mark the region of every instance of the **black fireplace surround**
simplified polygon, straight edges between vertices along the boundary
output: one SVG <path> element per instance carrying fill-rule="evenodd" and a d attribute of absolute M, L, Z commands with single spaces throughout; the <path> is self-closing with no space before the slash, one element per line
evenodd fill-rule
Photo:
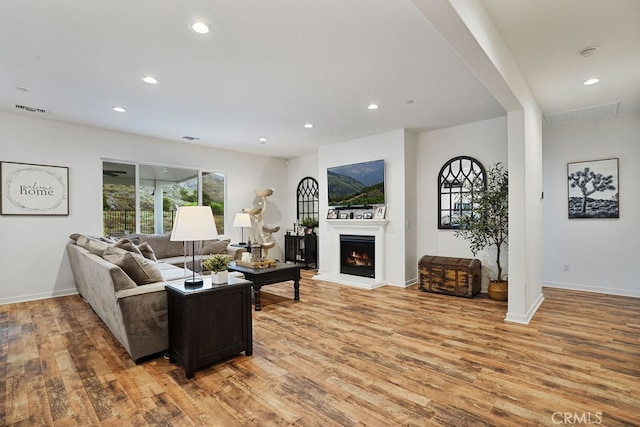
<path fill-rule="evenodd" d="M 340 235 L 340 273 L 370 278 L 375 278 L 375 236 L 357 235 Z"/>

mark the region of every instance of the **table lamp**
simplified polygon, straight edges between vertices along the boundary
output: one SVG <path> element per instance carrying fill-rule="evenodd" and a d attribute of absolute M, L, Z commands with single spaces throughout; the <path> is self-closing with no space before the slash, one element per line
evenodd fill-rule
<path fill-rule="evenodd" d="M 202 272 L 202 256 L 203 240 L 210 240 L 218 237 L 217 230 L 213 216 L 212 209 L 208 206 L 183 206 L 178 207 L 170 239 L 172 241 L 184 241 L 185 268 L 191 270 L 191 277 L 186 277 L 185 283 L 185 287 L 198 287 L 203 285 Z"/>
<path fill-rule="evenodd" d="M 241 240 L 239 245 L 246 245 L 246 242 L 244 242 L 243 229 L 252 226 L 251 219 L 249 213 L 245 213 L 241 212 L 242 213 L 236 213 L 233 225 L 235 227 L 241 227 Z"/>

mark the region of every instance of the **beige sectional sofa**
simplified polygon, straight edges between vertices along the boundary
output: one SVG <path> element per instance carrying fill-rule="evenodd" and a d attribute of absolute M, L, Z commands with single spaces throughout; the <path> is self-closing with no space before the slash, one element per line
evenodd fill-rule
<path fill-rule="evenodd" d="M 158 355 L 168 349 L 167 318 L 167 309 L 165 285 L 170 282 L 178 282 L 184 280 L 185 273 L 183 268 L 170 263 L 183 263 L 182 242 L 170 242 L 167 235 L 139 235 L 136 243 L 130 239 L 123 239 L 116 242 L 106 238 L 73 234 L 66 246 L 74 279 L 78 292 L 88 303 L 122 345 L 130 356 L 136 363 Z M 214 247 L 236 259 L 240 258 L 244 248 L 228 248 L 228 242 L 219 243 L 213 241 L 207 243 L 210 250 Z"/>

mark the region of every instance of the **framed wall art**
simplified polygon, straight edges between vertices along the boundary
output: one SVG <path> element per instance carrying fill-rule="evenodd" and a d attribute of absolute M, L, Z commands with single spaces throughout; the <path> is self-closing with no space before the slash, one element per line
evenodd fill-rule
<path fill-rule="evenodd" d="M 568 163 L 568 218 L 619 218 L 619 195 L 618 172 L 618 158 Z"/>
<path fill-rule="evenodd" d="M 1 189 L 0 208 L 2 215 L 69 215 L 68 182 L 69 171 L 67 167 L 7 162 L 0 162 Z"/>

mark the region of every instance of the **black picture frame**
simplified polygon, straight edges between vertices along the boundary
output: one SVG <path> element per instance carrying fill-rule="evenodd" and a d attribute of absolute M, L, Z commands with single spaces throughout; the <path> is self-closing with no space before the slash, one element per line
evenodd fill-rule
<path fill-rule="evenodd" d="M 568 195 L 568 219 L 588 219 L 619 218 L 619 173 L 618 158 L 567 163 Z"/>
<path fill-rule="evenodd" d="M 59 166 L 10 162 L 0 162 L 0 214 L 6 215 L 69 216 L 69 167 Z"/>

